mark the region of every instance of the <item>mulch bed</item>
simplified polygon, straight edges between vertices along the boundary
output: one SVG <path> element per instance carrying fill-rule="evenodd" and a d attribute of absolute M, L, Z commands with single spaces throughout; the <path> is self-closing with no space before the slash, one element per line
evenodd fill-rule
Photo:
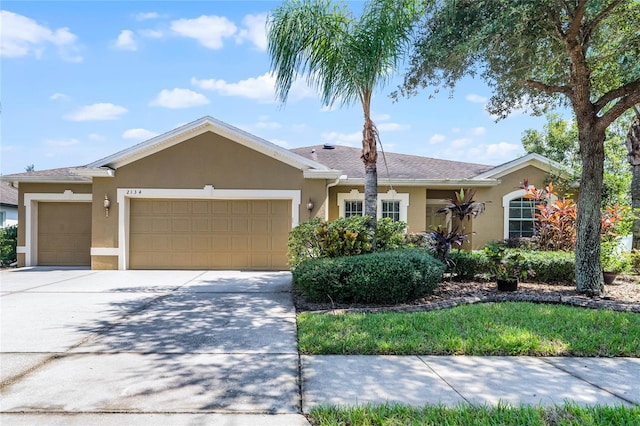
<path fill-rule="evenodd" d="M 577 293 L 575 285 L 548 284 L 520 282 L 516 292 L 502 292 L 497 290 L 495 282 L 487 281 L 462 282 L 452 281 L 445 281 L 429 296 L 405 304 L 389 306 L 353 304 L 309 303 L 300 295 L 294 292 L 294 303 L 298 312 L 331 312 L 335 313 L 350 312 L 408 312 L 425 311 L 449 308 L 466 304 L 509 301 L 524 301 L 537 303 L 560 304 L 596 309 L 605 309 L 640 313 L 640 276 L 619 276 L 613 284 L 605 287 L 605 294 L 599 297 L 592 297 Z"/>

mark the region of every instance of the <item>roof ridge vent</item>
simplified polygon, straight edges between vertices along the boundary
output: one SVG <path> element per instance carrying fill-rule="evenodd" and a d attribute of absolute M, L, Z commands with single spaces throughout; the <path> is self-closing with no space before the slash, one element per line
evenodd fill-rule
<path fill-rule="evenodd" d="M 335 145 L 329 143 L 325 143 L 323 146 L 323 149 L 330 150 L 331 150 L 335 149 Z"/>

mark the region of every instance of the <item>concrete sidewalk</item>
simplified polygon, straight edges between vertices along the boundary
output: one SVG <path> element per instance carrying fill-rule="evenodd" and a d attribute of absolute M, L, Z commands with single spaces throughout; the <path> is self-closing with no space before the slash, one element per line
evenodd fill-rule
<path fill-rule="evenodd" d="M 297 351 L 295 313 L 290 293 L 291 274 L 220 271 L 100 271 L 35 268 L 0 272 L 0 424 L 5 425 L 124 425 L 309 425 L 303 414 L 321 404 L 349 405 L 392 402 L 414 405 L 471 403 L 476 404 L 561 404 L 567 400 L 583 405 L 640 405 L 640 358 L 560 358 L 432 356 L 299 356 Z"/>
<path fill-rule="evenodd" d="M 464 403 L 496 405 L 500 402 L 512 404 L 551 405 L 572 401 L 580 405 L 640 405 L 640 358 L 556 358 L 510 357 L 442 356 L 327 356 L 301 356 L 302 377 L 303 411 L 307 412 L 315 406 L 324 404 L 349 405 L 373 403 L 396 402 L 417 406 L 429 404 L 444 404 L 448 406 Z"/>

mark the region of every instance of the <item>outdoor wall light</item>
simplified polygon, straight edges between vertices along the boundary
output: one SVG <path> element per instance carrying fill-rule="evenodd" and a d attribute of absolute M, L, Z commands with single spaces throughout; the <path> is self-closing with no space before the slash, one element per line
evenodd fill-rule
<path fill-rule="evenodd" d="M 307 209 L 311 212 L 313 210 L 314 206 L 314 204 L 312 200 L 310 198 L 307 204 Z"/>
<path fill-rule="evenodd" d="M 109 215 L 109 209 L 111 205 L 111 203 L 109 199 L 107 194 L 105 194 L 104 199 L 103 205 L 105 209 L 105 214 L 107 218 Z"/>

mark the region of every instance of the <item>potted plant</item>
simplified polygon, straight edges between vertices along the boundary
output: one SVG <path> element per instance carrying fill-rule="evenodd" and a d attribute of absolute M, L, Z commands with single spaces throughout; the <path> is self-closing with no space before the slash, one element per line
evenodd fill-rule
<path fill-rule="evenodd" d="M 619 274 L 625 271 L 628 262 L 621 251 L 619 243 L 617 239 L 607 239 L 601 242 L 601 263 L 605 285 L 611 285 Z"/>
<path fill-rule="evenodd" d="M 518 285 L 519 279 L 524 279 L 532 273 L 522 266 L 523 255 L 517 250 L 507 250 L 504 244 L 494 243 L 486 244 L 483 250 L 485 254 L 491 262 L 491 272 L 496 282 L 499 291 L 516 291 Z"/>

